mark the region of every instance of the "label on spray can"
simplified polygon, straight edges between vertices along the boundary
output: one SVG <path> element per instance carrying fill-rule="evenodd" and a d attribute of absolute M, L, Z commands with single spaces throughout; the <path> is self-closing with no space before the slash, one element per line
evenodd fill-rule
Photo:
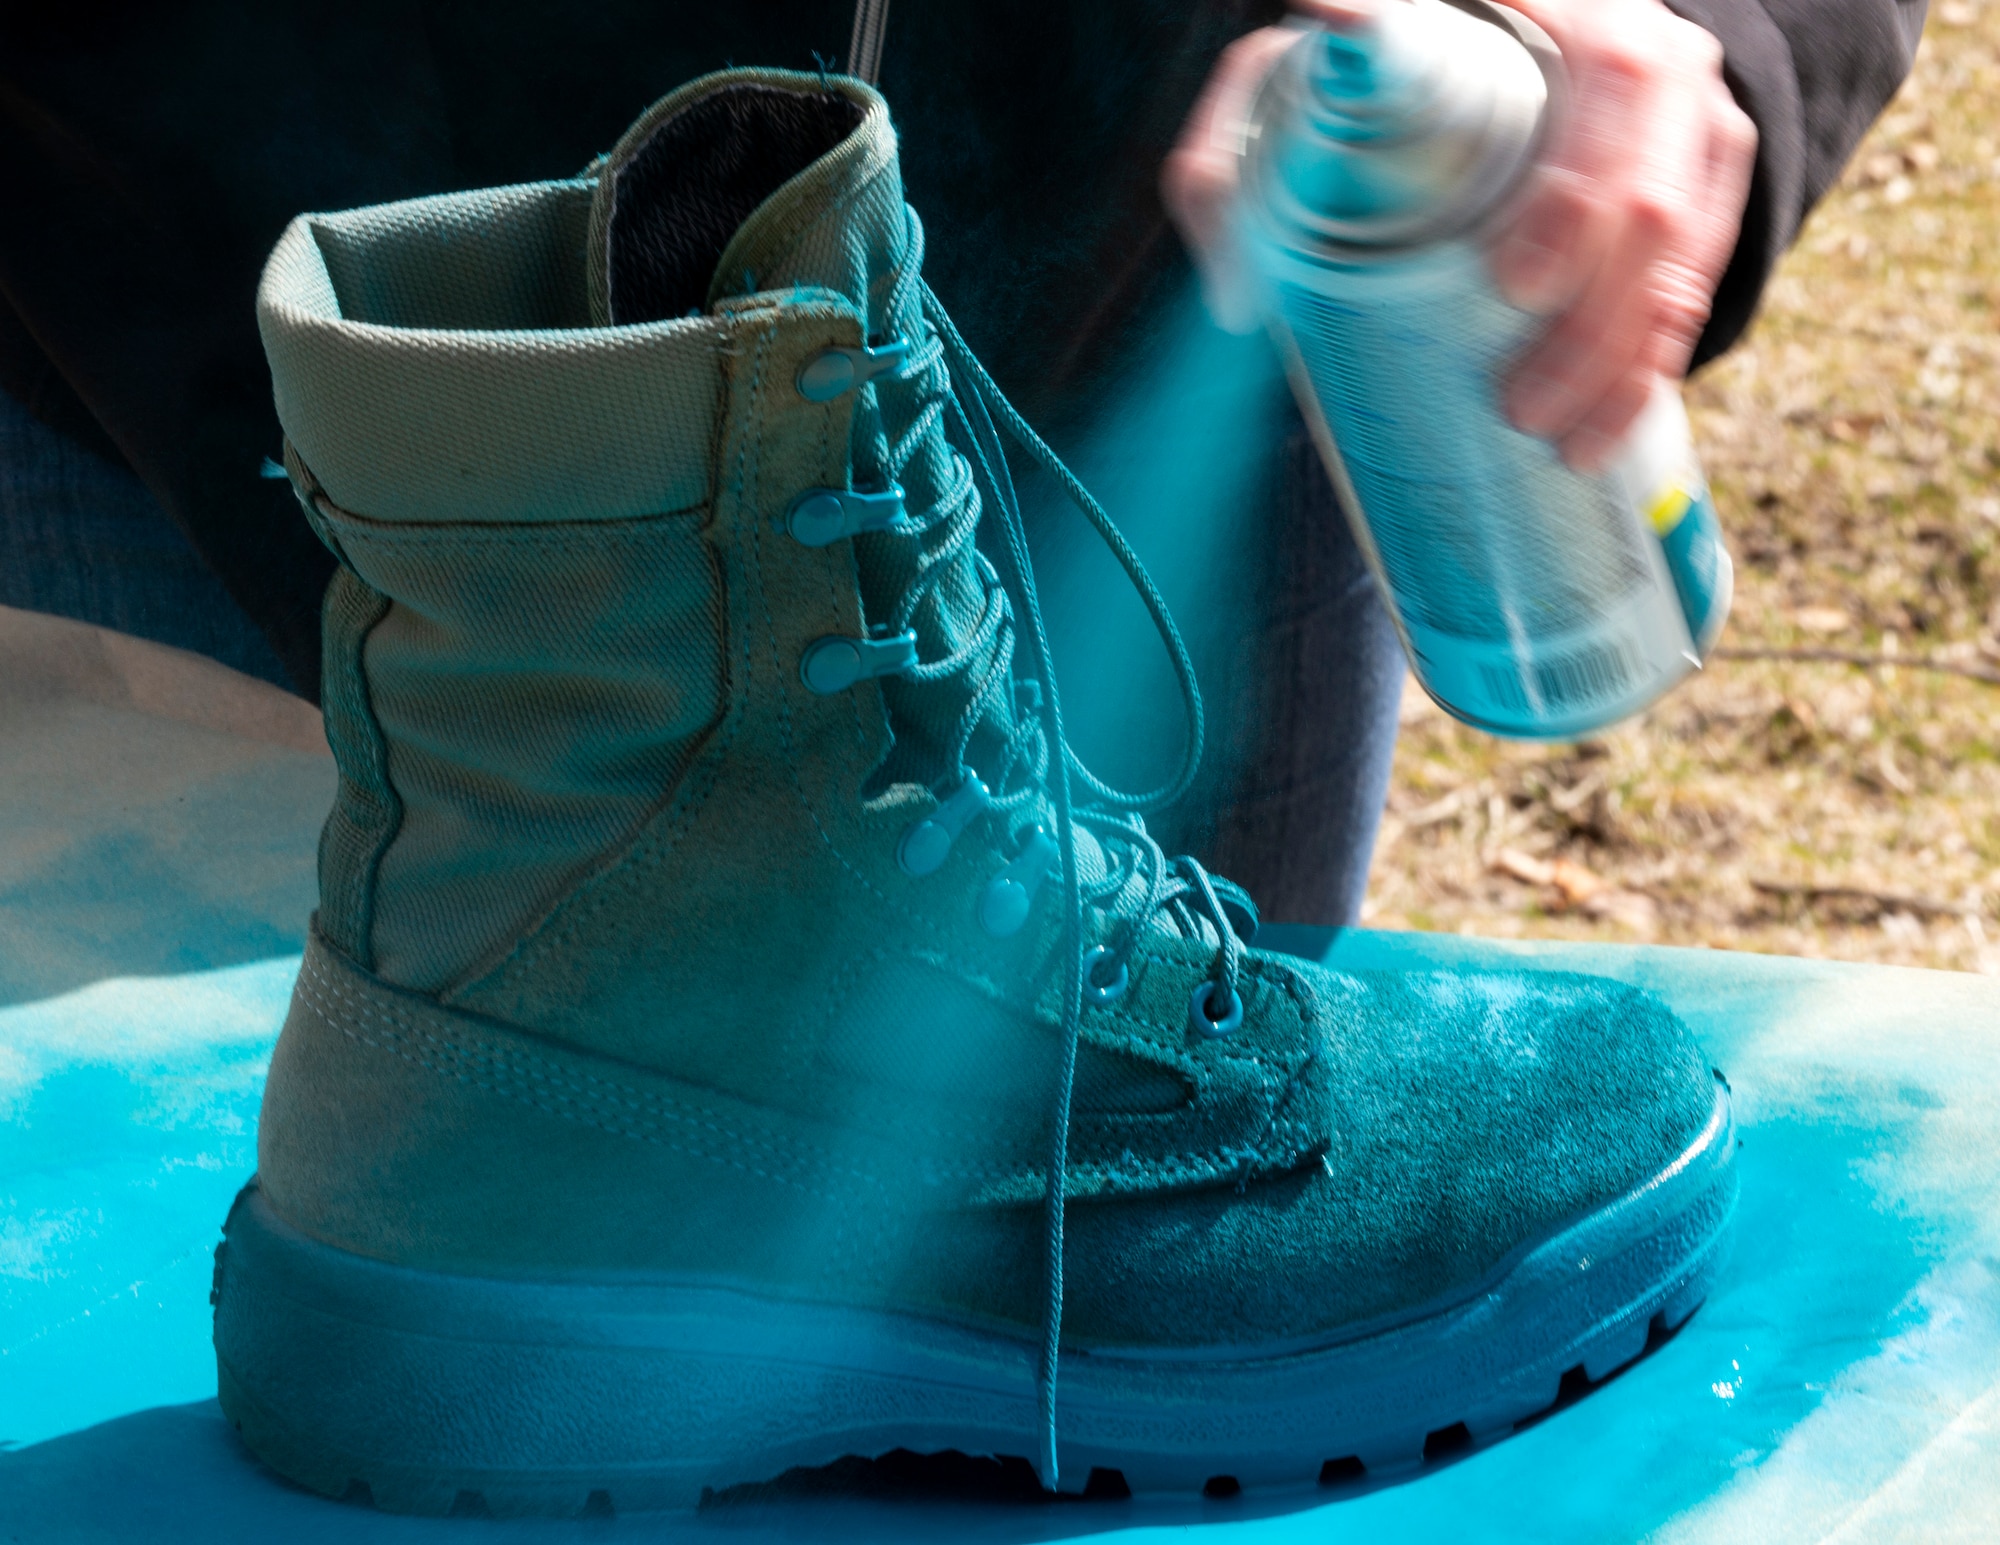
<path fill-rule="evenodd" d="M 1625 451 L 1612 470 L 1623 480 L 1628 501 L 1641 511 L 1661 548 L 1698 655 L 1706 656 L 1725 623 L 1733 597 L 1733 565 L 1721 537 L 1718 515 L 1697 457 L 1693 454 L 1685 409 L 1678 392 L 1663 382 L 1628 434 Z"/>
<path fill-rule="evenodd" d="M 1697 666 L 1727 610 L 1730 576 L 1677 391 L 1662 382 L 1610 471 L 1588 476 L 1567 468 L 1551 445 L 1512 428 L 1498 408 L 1499 378 L 1544 323 L 1497 297 L 1476 239 L 1482 220 L 1529 167 L 1545 114 L 1551 57 L 1535 60 L 1514 33 L 1432 0 L 1382 0 L 1399 35 L 1344 41 L 1349 55 L 1318 53 L 1325 35 L 1305 33 L 1260 100 L 1245 183 L 1252 239 L 1271 289 L 1274 335 L 1421 683 L 1453 715 L 1499 734 L 1553 739 L 1585 733 L 1638 711 Z"/>

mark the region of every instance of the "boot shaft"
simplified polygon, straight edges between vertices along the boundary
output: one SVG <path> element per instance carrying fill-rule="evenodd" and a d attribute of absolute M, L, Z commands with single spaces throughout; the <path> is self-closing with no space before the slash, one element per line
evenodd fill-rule
<path fill-rule="evenodd" d="M 726 328 L 707 318 L 610 333 L 587 330 L 582 254 L 590 185 L 560 184 L 430 200 L 296 222 L 270 261 L 259 305 L 294 473 L 316 527 L 341 560 L 325 609 L 325 708 L 342 787 L 322 842 L 322 928 L 345 950 L 405 986 L 443 987 L 550 903 L 584 862 L 634 827 L 721 712 L 720 598 L 700 530 L 709 506 Z"/>
<path fill-rule="evenodd" d="M 726 711 L 732 676 L 723 659 L 727 594 L 712 528 L 719 491 L 743 479 L 722 457 L 736 415 L 782 402 L 804 410 L 821 456 L 806 487 L 845 493 L 857 483 L 847 441 L 861 440 L 862 487 L 889 451 L 872 390 L 808 404 L 788 379 L 747 395 L 731 388 L 747 344 L 736 315 L 752 285 L 784 298 L 751 306 L 760 329 L 844 297 L 854 312 L 853 343 L 916 319 L 890 313 L 888 277 L 904 256 L 904 217 L 886 108 L 867 88 L 765 71 L 696 82 L 657 105 L 605 161 L 598 178 L 429 199 L 295 222 L 268 267 L 259 307 L 296 480 L 317 528 L 343 561 L 326 612 L 327 723 L 344 778 L 323 842 L 323 928 L 337 945 L 401 985 L 440 991 L 496 955 L 645 823 Z M 910 630 L 931 659 L 956 649 L 982 594 L 963 551 L 944 565 Z M 906 763 L 926 773 L 964 710 L 962 686 L 917 686 Z M 872 555 L 877 613 L 936 551 L 883 542 Z M 935 432 L 898 468 L 914 503 L 933 502 L 950 462 Z M 829 583 L 847 598 L 829 635 L 866 637 L 847 543 Z M 717 157 L 718 138 L 745 152 Z"/>
<path fill-rule="evenodd" d="M 600 165 L 589 239 L 592 320 L 605 324 L 639 324 L 716 309 L 750 294 L 802 287 L 835 291 L 856 306 L 869 344 L 919 351 L 929 330 L 921 311 L 916 228 L 905 207 L 894 132 L 881 97 L 857 82 L 772 71 L 736 71 L 697 80 L 664 98 L 636 121 Z M 922 410 L 922 388 L 942 378 L 942 365 L 889 371 L 856 387 L 849 488 L 896 494 L 920 534 L 863 532 L 852 538 L 863 604 L 870 620 L 914 637 L 923 661 L 964 660 L 966 667 L 944 682 L 892 674 L 881 681 L 898 742 L 877 782 L 955 783 L 962 740 L 969 739 L 975 759 L 993 760 L 1013 727 L 1011 692 L 976 706 L 980 727 L 966 737 L 967 684 L 1004 665 L 1005 640 L 981 638 L 980 626 L 995 598 L 970 545 L 981 511 L 976 489 L 956 499 L 966 471 L 956 461 L 935 412 Z"/>

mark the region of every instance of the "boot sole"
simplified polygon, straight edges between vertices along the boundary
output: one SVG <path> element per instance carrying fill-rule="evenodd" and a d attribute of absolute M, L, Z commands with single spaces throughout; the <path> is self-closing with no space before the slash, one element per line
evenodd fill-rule
<path fill-rule="evenodd" d="M 570 1516 L 692 1507 L 712 1492 L 843 1459 L 906 1450 L 1005 1456 L 1036 1452 L 1035 1345 L 1023 1338 L 910 1315 L 796 1301 L 672 1279 L 581 1283 L 468 1277 L 395 1267 L 316 1242 L 281 1221 L 251 1181 L 233 1207 L 217 1257 L 215 1334 L 221 1405 L 250 1448 L 276 1472 L 313 1491 L 407 1513 Z M 1093 1493 L 1232 1495 L 1407 1473 L 1429 1458 L 1502 1437 L 1520 1423 L 1630 1362 L 1702 1303 L 1722 1263 L 1735 1204 L 1734 1130 L 1726 1091 L 1719 1085 L 1712 1119 L 1689 1149 L 1650 1182 L 1515 1257 L 1474 1293 L 1395 1324 L 1306 1345 L 1213 1351 L 1066 1349 L 1059 1382 L 1062 1480 Z"/>

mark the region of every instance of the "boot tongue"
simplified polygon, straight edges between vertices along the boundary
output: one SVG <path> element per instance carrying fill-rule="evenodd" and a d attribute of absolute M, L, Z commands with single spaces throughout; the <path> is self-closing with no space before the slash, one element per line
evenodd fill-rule
<path fill-rule="evenodd" d="M 893 130 L 880 95 L 853 79 L 745 69 L 702 78 L 661 100 L 628 130 L 601 166 L 590 222 L 591 312 L 598 325 L 659 321 L 711 309 L 737 296 L 806 286 L 843 295 L 861 312 L 867 338 L 920 340 L 924 328 L 915 286 L 891 283 L 909 240 Z M 972 541 L 952 541 L 942 502 L 956 481 L 939 414 L 894 475 L 912 517 L 939 516 L 920 536 L 862 535 L 852 541 L 864 613 L 870 624 L 890 621 L 921 579 L 928 588 L 910 619 L 922 661 L 936 662 L 964 651 L 988 605 Z M 996 638 L 962 670 L 926 683 L 893 676 L 880 679 L 896 744 L 877 781 L 950 784 L 956 771 L 952 749 L 974 685 L 987 679 Z M 863 387 L 854 413 L 853 478 L 856 487 L 880 486 L 889 479 L 885 463 L 919 412 L 918 382 L 886 388 Z M 972 759 L 983 768 L 1012 727 L 1012 703 L 1000 692 L 983 707 Z"/>

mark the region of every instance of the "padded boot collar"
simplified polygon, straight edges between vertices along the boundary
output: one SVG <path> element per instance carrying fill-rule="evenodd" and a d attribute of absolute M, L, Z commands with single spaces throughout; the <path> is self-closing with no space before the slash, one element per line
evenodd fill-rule
<path fill-rule="evenodd" d="M 689 315 L 729 298 L 798 281 L 786 259 L 808 227 L 845 216 L 859 188 L 895 165 L 896 143 L 885 102 L 871 88 L 851 78 L 748 69 L 719 72 L 696 80 L 658 101 L 632 125 L 598 167 L 588 243 L 591 316 L 598 323 L 635 324 Z M 866 311 L 866 294 L 849 291 L 849 299 Z M 828 283 L 823 271 L 808 282 Z"/>
<path fill-rule="evenodd" d="M 710 495 L 726 325 L 708 317 L 613 329 L 588 327 L 581 266 L 590 184 L 547 183 L 432 197 L 344 213 L 302 215 L 285 231 L 267 264 L 258 293 L 258 317 L 284 431 L 333 503 L 377 521 L 531 523 L 640 517 L 701 505 Z"/>

